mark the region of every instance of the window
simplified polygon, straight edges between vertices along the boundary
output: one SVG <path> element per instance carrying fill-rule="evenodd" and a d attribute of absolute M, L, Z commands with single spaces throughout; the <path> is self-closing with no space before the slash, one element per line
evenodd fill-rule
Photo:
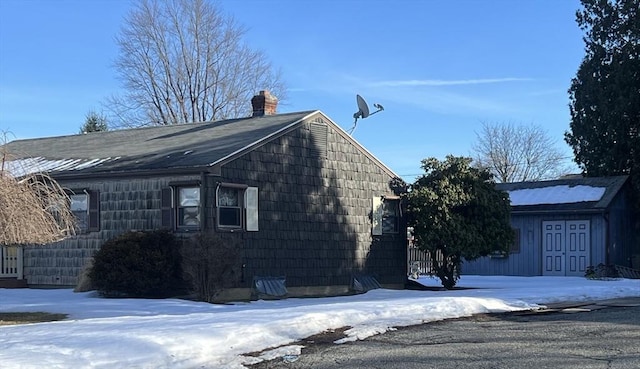
<path fill-rule="evenodd" d="M 201 223 L 201 195 L 199 185 L 190 184 L 171 185 L 172 187 L 162 189 L 161 194 L 161 224 L 163 228 L 183 230 L 199 230 Z"/>
<path fill-rule="evenodd" d="M 69 195 L 70 201 L 70 209 L 76 219 L 78 231 L 80 233 L 85 233 L 95 231 L 99 231 L 100 227 L 99 220 L 99 193 L 96 191 L 81 190 L 73 192 Z"/>
<path fill-rule="evenodd" d="M 219 228 L 232 230 L 237 229 L 244 229 L 248 231 L 258 231 L 258 189 L 255 187 L 250 187 L 242 185 L 226 184 L 220 184 L 217 188 L 216 193 L 217 225 Z"/>
<path fill-rule="evenodd" d="M 200 185 L 187 184 L 173 184 L 170 188 L 161 189 L 161 224 L 163 228 L 182 231 L 198 230 L 214 226 L 223 230 L 235 230 L 258 231 L 258 188 L 235 184 L 219 184 L 215 189 L 215 193 L 203 193 Z M 207 206 L 202 200 L 215 194 L 215 198 L 214 203 Z M 216 218 L 216 222 L 212 224 L 213 216 Z"/>
<path fill-rule="evenodd" d="M 79 230 L 85 232 L 88 230 L 88 219 L 89 215 L 88 210 L 89 210 L 88 203 L 88 194 L 74 194 L 70 196 L 70 210 L 74 215 L 76 219 L 77 225 Z"/>
<path fill-rule="evenodd" d="M 395 234 L 399 232 L 400 210 L 400 202 L 398 197 L 394 196 L 373 197 L 372 202 L 372 235 Z"/>
<path fill-rule="evenodd" d="M 200 228 L 200 187 L 177 187 L 177 228 Z"/>
<path fill-rule="evenodd" d="M 221 227 L 227 227 L 240 228 L 242 225 L 242 209 L 240 199 L 244 191 L 238 188 L 224 187 L 219 187 L 218 190 L 217 202 L 218 210 L 218 225 Z"/>

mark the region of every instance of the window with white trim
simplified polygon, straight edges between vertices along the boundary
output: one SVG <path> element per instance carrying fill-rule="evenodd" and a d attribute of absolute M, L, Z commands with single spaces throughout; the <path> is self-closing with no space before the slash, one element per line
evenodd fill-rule
<path fill-rule="evenodd" d="M 219 229 L 235 230 L 258 231 L 258 188 L 241 185 L 231 184 L 219 184 L 216 189 L 216 224 Z"/>
<path fill-rule="evenodd" d="M 217 197 L 218 217 L 218 227 L 241 228 L 242 226 L 242 204 L 240 199 L 243 194 L 244 190 L 239 188 L 221 186 L 218 189 Z"/>
<path fill-rule="evenodd" d="M 70 209 L 76 219 L 78 229 L 82 232 L 86 232 L 88 229 L 89 208 L 88 199 L 88 194 L 84 193 L 74 194 L 70 195 Z"/>
<path fill-rule="evenodd" d="M 77 229 L 79 233 L 85 233 L 100 230 L 99 213 L 99 191 L 79 190 L 69 194 L 69 201 L 70 210 L 76 219 Z"/>
<path fill-rule="evenodd" d="M 183 187 L 176 187 L 176 226 L 179 228 L 190 228 L 195 229 L 200 228 L 200 204 L 201 200 L 200 193 L 200 186 L 185 186 Z"/>

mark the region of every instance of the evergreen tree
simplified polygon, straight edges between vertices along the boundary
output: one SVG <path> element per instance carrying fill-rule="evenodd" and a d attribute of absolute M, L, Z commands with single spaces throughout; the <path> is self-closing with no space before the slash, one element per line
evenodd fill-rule
<path fill-rule="evenodd" d="M 565 133 L 565 139 L 573 149 L 576 162 L 587 176 L 630 175 L 635 190 L 633 194 L 636 211 L 640 212 L 640 127 L 640 16 L 640 0 L 580 0 L 584 8 L 577 12 L 577 23 L 584 32 L 585 56 L 569 88 L 571 117 L 570 130 Z"/>
<path fill-rule="evenodd" d="M 106 131 L 108 130 L 108 126 L 106 117 L 95 112 L 96 111 L 90 111 L 86 116 L 85 122 L 80 129 L 81 134 L 93 132 Z"/>
<path fill-rule="evenodd" d="M 407 193 L 407 210 L 409 218 L 409 226 L 413 226 L 415 240 L 419 247 L 430 254 L 436 274 L 441 280 L 444 287 L 450 289 L 454 287 L 459 277 L 462 259 L 472 260 L 495 251 L 507 252 L 510 245 L 513 241 L 513 231 L 510 225 L 510 203 L 508 194 L 495 188 L 495 184 L 490 173 L 471 166 L 471 158 L 448 156 L 444 162 L 433 158 L 424 159 L 421 164 L 426 173 L 418 178 Z"/>

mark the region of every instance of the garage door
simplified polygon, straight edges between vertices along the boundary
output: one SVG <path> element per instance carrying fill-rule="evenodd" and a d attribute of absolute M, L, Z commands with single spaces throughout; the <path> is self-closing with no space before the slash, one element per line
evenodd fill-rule
<path fill-rule="evenodd" d="M 589 265 L 590 257 L 590 225 L 588 220 L 581 220 L 575 221 L 547 221 L 543 222 L 543 275 L 554 276 L 584 276 L 585 269 Z"/>

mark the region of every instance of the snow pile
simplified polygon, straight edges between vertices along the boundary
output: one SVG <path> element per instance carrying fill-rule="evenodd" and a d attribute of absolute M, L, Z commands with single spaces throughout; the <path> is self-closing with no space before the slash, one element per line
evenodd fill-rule
<path fill-rule="evenodd" d="M 536 308 L 548 302 L 593 300 L 640 295 L 640 282 L 635 280 L 602 281 L 573 277 L 491 277 L 463 276 L 458 285 L 474 289 L 447 291 L 374 290 L 362 295 L 312 299 L 297 299 L 218 305 L 172 299 L 159 300 L 137 299 L 104 299 L 96 297 L 94 293 L 74 293 L 69 290 L 0 289 L 0 311 L 41 311 L 70 314 L 67 321 L 13 326 L 0 326 L 0 367 L 7 368 L 243 368 L 243 365 L 274 357 L 295 358 L 301 351 L 300 345 L 290 345 L 303 338 L 329 330 L 350 326 L 341 342 L 362 339 L 397 327 L 488 312 L 502 312 Z M 267 350 L 261 357 L 242 355 Z M 438 285 L 437 280 L 425 279 L 420 283 Z"/>

